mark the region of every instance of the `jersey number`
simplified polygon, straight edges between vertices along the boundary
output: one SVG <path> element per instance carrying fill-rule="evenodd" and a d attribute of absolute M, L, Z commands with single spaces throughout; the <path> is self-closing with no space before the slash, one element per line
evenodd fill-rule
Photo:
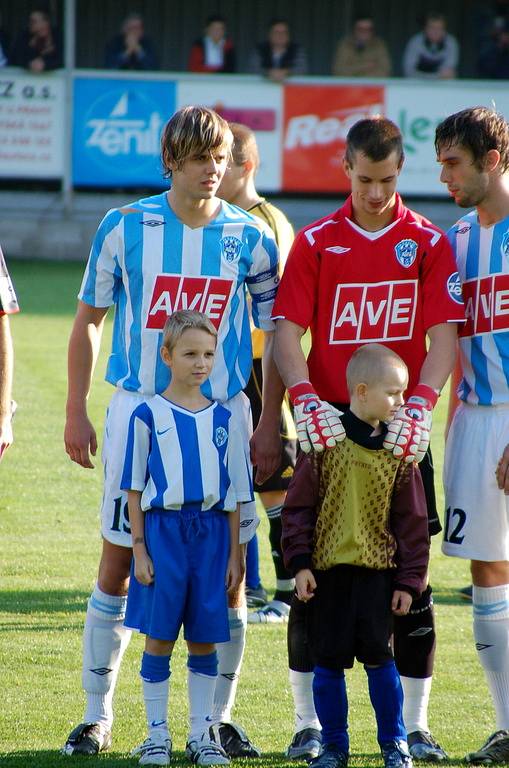
<path fill-rule="evenodd" d="M 114 511 L 113 522 L 111 528 L 111 530 L 119 532 L 120 531 L 130 534 L 131 532 L 131 528 L 129 524 L 129 519 L 128 506 L 127 502 L 122 506 L 122 498 L 120 497 L 114 499 Z"/>
<path fill-rule="evenodd" d="M 455 544 L 462 544 L 465 535 L 459 535 L 464 527 L 466 520 L 466 514 L 464 510 L 457 508 L 452 509 L 449 507 L 446 511 L 445 522 L 444 541 Z"/>

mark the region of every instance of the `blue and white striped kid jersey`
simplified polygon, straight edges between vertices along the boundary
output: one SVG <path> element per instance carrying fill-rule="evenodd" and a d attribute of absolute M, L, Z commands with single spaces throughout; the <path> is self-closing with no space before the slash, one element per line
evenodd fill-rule
<path fill-rule="evenodd" d="M 249 378 L 252 360 L 249 320 L 246 304 L 246 287 L 252 298 L 252 312 L 255 325 L 263 330 L 273 330 L 274 326 L 270 318 L 278 281 L 278 253 L 273 234 L 265 223 L 237 207 L 221 201 L 218 216 L 206 226 L 193 229 L 183 224 L 171 210 L 166 192 L 108 212 L 101 223 L 95 236 L 79 295 L 82 301 L 94 307 L 115 307 L 112 347 L 105 379 L 116 386 L 147 395 L 162 392 L 169 383 L 169 371 L 160 358 L 161 332 L 167 317 L 178 309 L 195 309 L 206 313 L 219 331 L 215 364 L 211 376 L 202 386 L 203 395 L 211 399 L 224 401 L 243 390 Z"/>
<path fill-rule="evenodd" d="M 455 253 L 465 306 L 466 324 L 458 329 L 460 340 L 460 355 L 463 377 L 458 390 L 459 397 L 470 404 L 495 405 L 509 402 L 509 217 L 489 227 L 479 226 L 476 210 L 461 218 L 449 231 L 448 235 Z"/>
<path fill-rule="evenodd" d="M 197 412 L 192 412 L 171 402 L 159 394 L 136 406 L 130 420 L 121 489 L 142 491 L 141 504 L 143 511 L 155 507 L 178 511 L 185 505 L 197 506 L 203 511 L 214 508 L 234 511 L 237 501 L 250 501 L 253 497 L 251 470 L 246 461 L 240 435 L 227 408 L 215 403 Z"/>

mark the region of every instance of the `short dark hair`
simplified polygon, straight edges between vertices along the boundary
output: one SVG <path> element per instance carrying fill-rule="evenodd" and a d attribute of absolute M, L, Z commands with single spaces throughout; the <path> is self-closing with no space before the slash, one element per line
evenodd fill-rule
<path fill-rule="evenodd" d="M 208 27 L 213 23 L 219 22 L 225 24 L 226 26 L 226 21 L 225 17 L 220 14 L 216 13 L 217 14 L 212 14 L 207 17 L 206 19 L 205 26 Z"/>
<path fill-rule="evenodd" d="M 459 145 L 471 152 L 475 166 L 481 171 L 487 154 L 492 148 L 498 150 L 500 154 L 500 169 L 504 174 L 509 168 L 509 124 L 502 114 L 483 106 L 478 106 L 465 109 L 451 115 L 444 120 L 437 126 L 435 136 L 435 148 L 438 156 L 440 150 L 449 148 L 454 145 Z"/>
<path fill-rule="evenodd" d="M 361 119 L 351 127 L 347 135 L 346 143 L 345 158 L 349 166 L 353 166 L 355 153 L 360 152 L 367 156 L 371 161 L 376 162 L 384 160 L 395 151 L 398 155 L 398 164 L 402 165 L 404 158 L 403 141 L 401 131 L 395 123 L 383 116 Z"/>

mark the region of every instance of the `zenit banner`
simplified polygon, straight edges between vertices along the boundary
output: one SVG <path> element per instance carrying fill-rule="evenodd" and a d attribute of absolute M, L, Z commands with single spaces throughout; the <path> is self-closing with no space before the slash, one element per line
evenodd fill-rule
<path fill-rule="evenodd" d="M 163 179 L 160 158 L 160 136 L 165 123 L 175 111 L 175 83 L 171 81 L 149 81 L 95 78 L 77 78 L 74 83 L 73 162 L 73 184 L 79 186 L 138 186 L 163 187 L 168 185 Z"/>

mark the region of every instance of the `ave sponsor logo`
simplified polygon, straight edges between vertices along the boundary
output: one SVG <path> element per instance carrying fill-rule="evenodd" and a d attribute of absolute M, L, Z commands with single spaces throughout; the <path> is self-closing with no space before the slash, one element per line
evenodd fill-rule
<path fill-rule="evenodd" d="M 404 340 L 412 338 L 418 297 L 418 280 L 406 280 L 367 284 L 341 284 L 337 285 L 330 326 L 329 337 L 329 344 L 345 344 L 363 342 L 382 342 L 390 340 Z"/>
<path fill-rule="evenodd" d="M 465 305 L 466 322 L 463 327 L 459 328 L 459 336 L 468 337 L 499 331 L 505 331 L 509 329 L 509 275 L 499 274 L 483 278 L 468 280 L 463 283 L 463 297 Z"/>
<path fill-rule="evenodd" d="M 210 277 L 202 276 L 194 277 L 174 275 L 158 275 L 155 281 L 146 323 L 146 329 L 162 330 L 168 317 L 175 311 L 189 309 L 199 311 L 207 315 L 215 327 L 219 328 L 232 293 L 234 284 L 232 280 L 219 277 Z"/>

